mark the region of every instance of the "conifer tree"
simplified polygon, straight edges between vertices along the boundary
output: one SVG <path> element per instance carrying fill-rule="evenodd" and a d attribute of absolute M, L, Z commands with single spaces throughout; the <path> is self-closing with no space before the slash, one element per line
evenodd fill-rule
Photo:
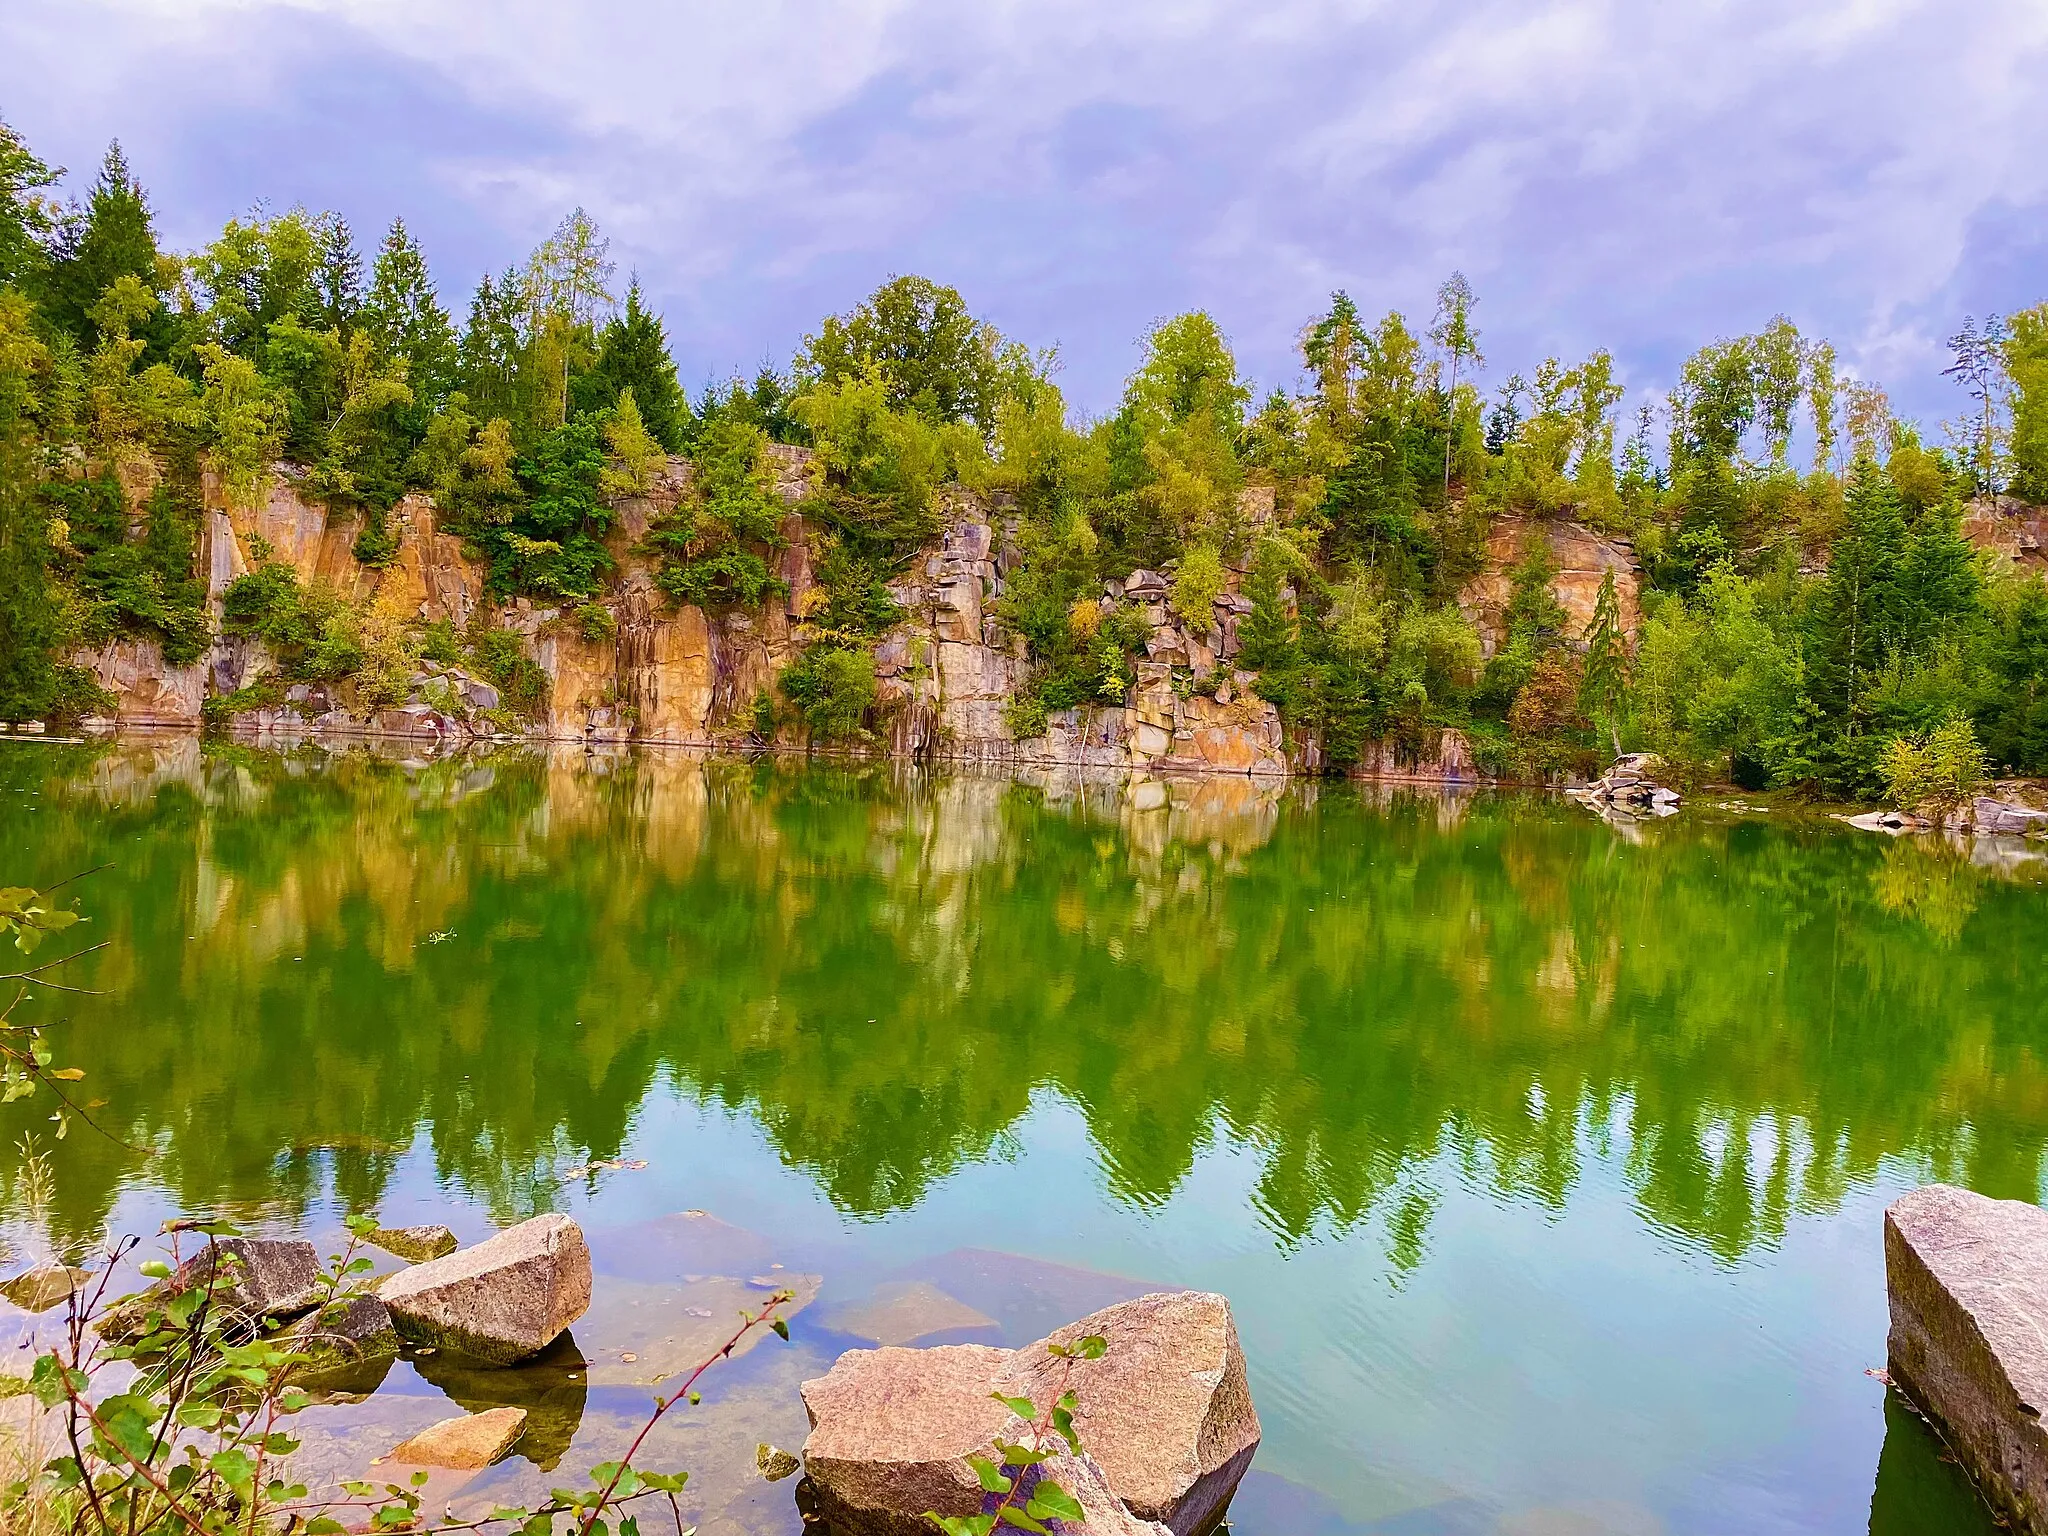
<path fill-rule="evenodd" d="M 439 304 L 422 252 L 406 230 L 402 219 L 394 219 L 373 265 L 369 291 L 359 319 L 381 357 L 405 363 L 406 381 L 417 403 L 430 410 L 439 406 L 455 386 L 458 367 L 458 344 L 447 313 Z"/>
<path fill-rule="evenodd" d="M 315 281 L 323 300 L 325 325 L 330 329 L 340 332 L 356 324 L 363 301 L 363 264 L 350 227 L 344 218 L 335 215 L 325 221 L 322 228 L 320 262 Z"/>
<path fill-rule="evenodd" d="M 1876 674 L 1897 646 L 1903 626 L 1904 607 L 1901 577 L 1908 539 L 1900 497 L 1884 469 L 1866 457 L 1855 465 L 1846 501 L 1846 527 L 1834 543 L 1827 577 L 1821 584 L 1810 611 L 1809 678 L 1814 701 L 1851 736 L 1859 733 L 1862 702 Z"/>
<path fill-rule="evenodd" d="M 623 311 L 612 318 L 602 330 L 599 356 L 592 368 L 571 380 L 572 405 L 580 413 L 612 408 L 623 390 L 630 390 L 647 431 L 669 453 L 681 452 L 688 435 L 689 405 L 679 385 L 662 320 L 643 305 L 637 277 L 629 286 Z"/>
<path fill-rule="evenodd" d="M 1618 595 L 1613 570 L 1606 570 L 1584 637 L 1586 647 L 1581 678 L 1581 708 L 1591 720 L 1607 723 L 1617 758 L 1622 754 L 1616 722 L 1627 687 L 1626 641 L 1620 623 Z"/>
<path fill-rule="evenodd" d="M 124 275 L 136 278 L 151 292 L 159 292 L 158 253 L 151 216 L 143 190 L 131 172 L 118 140 L 110 145 L 84 209 L 74 207 L 57 232 L 43 284 L 43 312 L 48 319 L 71 336 L 82 351 L 91 351 L 101 338 L 92 311 L 106 290 Z M 149 361 L 162 361 L 168 338 L 168 316 L 162 311 L 138 329 L 137 336 L 150 344 Z"/>
<path fill-rule="evenodd" d="M 502 418 L 508 423 L 526 421 L 521 398 L 521 370 L 525 345 L 520 328 L 521 308 L 518 274 L 509 270 L 495 281 L 487 274 L 479 281 L 459 348 L 458 362 L 460 383 L 472 411 L 480 419 Z"/>

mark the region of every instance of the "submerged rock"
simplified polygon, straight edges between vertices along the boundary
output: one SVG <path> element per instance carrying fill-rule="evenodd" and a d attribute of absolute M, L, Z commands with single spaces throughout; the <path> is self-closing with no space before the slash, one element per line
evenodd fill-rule
<path fill-rule="evenodd" d="M 592 1263 L 580 1229 L 566 1216 L 550 1214 L 521 1223 L 473 1247 L 400 1272 L 387 1279 L 378 1291 L 402 1336 L 414 1342 L 452 1348 L 485 1361 L 508 1364 L 538 1353 L 562 1334 L 590 1305 Z"/>
<path fill-rule="evenodd" d="M 435 1224 L 410 1226 L 398 1228 L 377 1228 L 363 1235 L 365 1241 L 413 1264 L 427 1262 L 453 1253 L 459 1246 L 457 1238 L 447 1226 Z"/>
<path fill-rule="evenodd" d="M 1086 1457 L 1064 1463 L 1074 1481 L 1060 1479 L 1091 1511 L 1087 1530 L 1163 1529 L 1177 1536 L 1198 1536 L 1217 1525 L 1259 1445 L 1260 1427 L 1249 1393 L 1241 1350 L 1225 1298 L 1201 1292 L 1149 1294 L 1096 1312 L 1019 1351 L 972 1345 L 848 1351 L 826 1376 L 802 1385 L 813 1428 L 804 1448 L 805 1469 L 824 1516 L 849 1532 L 878 1536 L 928 1529 L 922 1513 L 971 1514 L 983 1511 L 981 1484 L 967 1457 L 986 1453 L 996 1439 L 1015 1440 L 1027 1427 L 991 1394 L 1031 1397 L 1043 1409 L 1067 1386 L 1078 1396 L 1075 1422 Z M 1099 1360 L 1062 1360 L 1047 1349 L 1092 1334 L 1103 1336 L 1109 1348 Z M 1098 1477 L 1104 1497 L 1093 1502 L 1084 1490 Z"/>
<path fill-rule="evenodd" d="M 506 1407 L 444 1420 L 423 1430 L 392 1450 L 387 1459 L 408 1465 L 463 1470 L 477 1469 L 490 1465 L 509 1451 L 523 1432 L 527 1416 L 523 1409 Z"/>
<path fill-rule="evenodd" d="M 62 1304 L 92 1276 L 91 1271 L 45 1262 L 30 1269 L 0 1285 L 0 1293 L 16 1306 L 30 1312 L 43 1312 Z"/>
<path fill-rule="evenodd" d="M 2048 1432 L 2041 1420 L 2048 1403 L 2048 1211 L 2023 1201 L 1994 1200 L 1950 1185 L 1930 1185 L 1902 1197 L 1885 1212 L 1884 1241 L 1890 1318 L 1889 1369 L 1892 1382 L 1934 1424 L 1994 1509 L 2015 1529 L 2036 1536 L 2048 1531 Z"/>
<path fill-rule="evenodd" d="M 250 1325 L 265 1317 L 292 1317 L 320 1303 L 325 1290 L 316 1253 L 311 1242 L 229 1237 L 217 1239 L 185 1262 L 171 1276 L 108 1311 L 93 1325 L 104 1337 L 117 1342 L 131 1342 L 147 1333 L 168 1300 L 204 1286 L 214 1286 L 210 1306 L 219 1318 Z"/>
<path fill-rule="evenodd" d="M 566 1334 L 537 1355 L 510 1366 L 489 1364 L 458 1353 L 438 1350 L 413 1357 L 411 1364 L 418 1375 L 459 1407 L 474 1414 L 497 1408 L 517 1408 L 526 1413 L 525 1429 L 516 1446 L 516 1454 L 541 1472 L 553 1472 L 568 1452 L 582 1426 L 588 1405 L 588 1361 L 572 1334 Z"/>

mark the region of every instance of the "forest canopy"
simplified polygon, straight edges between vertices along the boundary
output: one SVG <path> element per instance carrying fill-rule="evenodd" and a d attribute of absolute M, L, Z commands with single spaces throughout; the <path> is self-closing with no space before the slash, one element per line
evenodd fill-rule
<path fill-rule="evenodd" d="M 1002 335 L 951 286 L 902 275 L 804 337 L 787 364 L 685 393 L 663 322 L 589 215 L 576 209 L 521 263 L 479 278 L 465 305 L 446 302 L 403 219 L 367 244 L 335 213 L 258 209 L 192 252 L 164 250 L 149 199 L 117 143 L 77 199 L 59 199 L 60 175 L 0 123 L 0 719 L 78 716 L 105 706 L 80 653 L 118 636 L 153 639 L 170 665 L 195 662 L 222 630 L 262 636 L 298 678 L 395 668 L 449 639 L 306 589 L 262 561 L 213 611 L 197 560 L 208 481 L 229 504 L 253 506 L 281 465 L 353 529 L 356 559 L 375 567 L 398 553 L 392 509 L 417 492 L 487 566 L 490 598 L 555 606 L 602 634 L 620 547 L 620 507 L 689 459 L 689 489 L 644 535 L 667 600 L 717 610 L 778 596 L 782 516 L 769 445 L 808 447 L 821 595 L 782 693 L 818 738 L 857 734 L 874 722 L 869 649 L 899 617 L 888 583 L 940 528 L 940 489 L 958 483 L 1013 507 L 1019 560 L 992 610 L 1034 661 L 1011 728 L 1032 733 L 1052 711 L 1124 700 L 1146 641 L 1132 610 L 1101 602 L 1104 582 L 1162 572 L 1173 614 L 1199 628 L 1226 592 L 1246 598 L 1240 661 L 1291 734 L 1340 769 L 1376 741 L 1460 729 L 1487 766 L 1539 773 L 1585 766 L 1619 747 L 1655 750 L 1683 773 L 1855 798 L 1884 792 L 1887 760 L 1938 741 L 1983 772 L 2048 773 L 2048 592 L 2038 570 L 1978 549 L 1964 519 L 2048 498 L 2048 306 L 1962 321 L 1950 343 L 1957 416 L 1937 432 L 1895 415 L 1884 392 L 1785 317 L 1704 344 L 1634 410 L 1612 355 L 1531 360 L 1509 373 L 1485 354 L 1481 299 L 1453 274 L 1427 316 L 1369 315 L 1341 291 L 1300 329 L 1298 378 L 1261 386 L 1244 377 L 1216 319 L 1197 311 L 1157 322 L 1114 410 L 1087 420 L 1063 400 L 1056 355 Z M 1567 620 L 1541 528 L 1562 520 L 1628 545 L 1641 574 L 1640 615 L 1630 624 L 1609 578 L 1589 624 Z M 1482 632 L 1468 596 L 1503 528 L 1521 530 L 1499 632 Z M 464 639 L 520 674 L 502 638 Z"/>

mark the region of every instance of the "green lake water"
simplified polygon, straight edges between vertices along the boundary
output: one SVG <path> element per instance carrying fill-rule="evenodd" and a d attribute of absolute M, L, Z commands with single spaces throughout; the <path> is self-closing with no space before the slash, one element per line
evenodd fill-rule
<path fill-rule="evenodd" d="M 307 1416 L 318 1469 L 350 1471 L 451 1407 L 518 1401 L 535 1414 L 524 1446 L 458 1498 L 486 1503 L 568 1480 L 617 1450 L 661 1376 L 761 1288 L 797 1276 L 808 1302 L 791 1329 L 714 1374 L 702 1409 L 655 1437 L 656 1465 L 687 1467 L 705 1531 L 798 1531 L 792 1487 L 753 1476 L 755 1442 L 801 1443 L 796 1384 L 863 1341 L 1028 1341 L 1059 1321 L 1154 1286 L 1223 1291 L 1237 1316 L 1266 1438 L 1233 1515 L 1242 1536 L 1991 1531 L 1929 1434 L 1865 1372 L 1884 1363 L 1882 1206 L 1930 1177 L 2039 1200 L 2048 1123 L 2048 865 L 2019 848 L 1969 853 L 1700 803 L 1663 824 L 1615 830 L 1558 798 L 1325 785 L 1016 778 L 649 753 L 522 752 L 414 764 L 366 753 L 273 755 L 179 738 L 96 747 L 0 744 L 0 883 L 44 884 L 105 863 L 77 888 L 99 950 L 64 975 L 99 994 L 36 997 L 114 1140 L 77 1125 L 60 1145 L 22 1104 L 0 1126 L 0 1213 L 19 1261 L 202 1210 L 330 1243 L 347 1210 L 450 1224 L 468 1240 L 546 1208 L 570 1212 L 589 1231 L 599 1273 L 592 1313 L 545 1359 L 509 1373 L 420 1357 Z M 51 1178 L 27 1177 L 19 1137 L 39 1130 Z M 0 1308 L 7 1341 L 33 1324 Z"/>

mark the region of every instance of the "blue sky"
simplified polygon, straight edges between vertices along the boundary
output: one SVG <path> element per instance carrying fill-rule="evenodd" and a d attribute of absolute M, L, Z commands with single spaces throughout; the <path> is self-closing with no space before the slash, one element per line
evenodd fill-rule
<path fill-rule="evenodd" d="M 11 0 L 0 12 L 0 113 L 83 185 L 111 136 L 123 140 L 174 245 L 192 245 L 256 201 L 338 208 L 368 244 L 396 213 L 421 237 L 458 318 L 479 273 L 518 260 L 576 203 L 588 207 L 665 316 L 686 383 L 786 358 L 806 329 L 898 271 L 955 283 L 977 310 L 1034 347 L 1058 343 L 1069 400 L 1087 412 L 1110 407 L 1151 320 L 1195 306 L 1214 312 L 1261 384 L 1293 382 L 1298 331 L 1334 287 L 1425 322 L 1436 282 L 1459 267 L 1478 289 L 1487 381 L 1606 345 L 1635 390 L 1655 390 L 1695 344 L 1788 314 L 1930 425 L 1955 410 L 1938 345 L 1964 315 L 2048 300 L 2048 5 L 2041 0 L 1471 0 L 1468 4 L 1045 0 L 1027 5 L 910 0 L 454 4 L 454 0 Z"/>

